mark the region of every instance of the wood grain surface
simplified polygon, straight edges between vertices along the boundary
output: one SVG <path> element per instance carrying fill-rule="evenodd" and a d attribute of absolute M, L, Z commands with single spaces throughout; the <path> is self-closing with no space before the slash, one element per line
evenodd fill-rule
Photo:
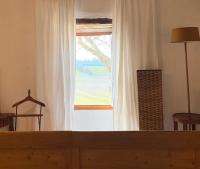
<path fill-rule="evenodd" d="M 72 132 L 24 132 L 22 133 L 18 132 L 0 133 L 0 169 L 70 169 L 147 169 L 154 169 L 158 168 L 167 169 L 196 169 L 200 168 L 200 132 L 163 132 L 157 131 L 149 132 L 143 131 L 145 132 Z"/>

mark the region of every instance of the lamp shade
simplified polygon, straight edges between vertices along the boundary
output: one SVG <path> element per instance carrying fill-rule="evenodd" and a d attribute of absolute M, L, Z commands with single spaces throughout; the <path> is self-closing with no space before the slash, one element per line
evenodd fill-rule
<path fill-rule="evenodd" d="M 183 27 L 181 28 L 176 28 L 172 30 L 171 38 L 171 42 L 174 43 L 185 42 L 196 41 L 200 41 L 199 31 L 198 27 Z"/>

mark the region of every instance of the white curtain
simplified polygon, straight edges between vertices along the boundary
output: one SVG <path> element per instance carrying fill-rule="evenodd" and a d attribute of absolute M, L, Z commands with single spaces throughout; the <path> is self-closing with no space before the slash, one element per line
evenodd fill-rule
<path fill-rule="evenodd" d="M 158 63 L 156 37 L 156 7 L 155 0 L 115 0 L 114 8 L 113 23 L 113 71 L 114 101 L 113 105 L 114 109 L 114 130 L 138 130 L 139 128 L 138 116 L 137 107 L 137 88 L 136 69 L 153 69 L 158 68 Z"/>
<path fill-rule="evenodd" d="M 74 27 L 75 23 L 74 12 L 74 0 L 36 0 L 36 14 L 37 22 L 36 20 L 37 42 L 37 97 L 47 105 L 44 112 L 45 116 L 42 122 L 43 126 L 42 130 L 70 130 L 72 125 L 71 122 L 71 114 L 73 111 L 73 106 L 75 67 L 74 55 L 75 33 Z"/>

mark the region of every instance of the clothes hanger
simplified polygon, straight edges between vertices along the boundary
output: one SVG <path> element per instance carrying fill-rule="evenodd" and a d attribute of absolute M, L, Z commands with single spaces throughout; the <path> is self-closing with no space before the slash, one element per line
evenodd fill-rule
<path fill-rule="evenodd" d="M 31 92 L 29 88 L 28 92 L 28 96 L 26 97 L 22 100 L 16 103 L 11 107 L 15 108 L 14 107 L 16 108 L 15 123 L 15 132 L 17 128 L 17 118 L 20 117 L 33 117 L 33 114 L 29 114 L 25 116 L 24 114 L 20 115 L 18 115 L 18 106 L 28 101 L 30 101 L 36 104 L 40 105 L 40 113 L 38 114 L 34 114 L 34 117 L 38 117 L 39 132 L 41 128 L 41 117 L 43 116 L 42 111 L 42 107 L 45 107 L 45 104 L 31 97 Z"/>
<path fill-rule="evenodd" d="M 43 107 L 45 107 L 45 104 L 35 99 L 30 96 L 31 92 L 29 88 L 28 92 L 28 96 L 22 100 L 12 105 L 14 106 L 12 106 L 13 108 L 18 106 L 24 103 L 25 102 L 29 101 L 34 102 L 34 103 L 39 105 Z"/>

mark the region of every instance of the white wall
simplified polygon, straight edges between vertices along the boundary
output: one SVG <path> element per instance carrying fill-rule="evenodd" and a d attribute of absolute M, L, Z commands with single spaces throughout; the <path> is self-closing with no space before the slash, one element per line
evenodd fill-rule
<path fill-rule="evenodd" d="M 160 22 L 160 31 L 159 35 L 160 39 L 160 55 L 162 58 L 163 80 L 164 104 L 164 122 L 166 130 L 170 130 L 173 128 L 172 119 L 172 114 L 176 112 L 182 112 L 187 111 L 187 105 L 186 84 L 184 52 L 184 48 L 183 44 L 174 44 L 170 43 L 170 34 L 172 28 L 187 26 L 196 26 L 200 27 L 200 0 L 158 0 L 160 7 L 159 12 L 160 14 L 159 18 Z M 197 43 L 191 43 L 188 45 L 189 65 L 190 72 L 191 94 L 191 104 L 193 112 L 200 112 L 200 80 L 199 76 L 200 68 L 200 43 L 196 42 Z"/>
<path fill-rule="evenodd" d="M 76 3 L 76 14 L 77 18 L 98 18 L 96 17 L 103 18 L 112 18 L 112 8 L 113 0 L 77 0 Z"/>
<path fill-rule="evenodd" d="M 0 3 L 0 107 L 0 112 L 8 112 L 12 111 L 11 106 L 14 102 L 24 97 L 27 93 L 27 89 L 31 89 L 34 95 L 35 89 L 35 48 L 35 15 L 34 0 L 1 0 Z"/>
<path fill-rule="evenodd" d="M 31 89 L 33 96 L 35 93 L 35 58 L 36 60 L 35 51 L 35 4 L 35 0 L 0 0 L 0 113 L 6 113 L 15 111 L 11 107 L 14 102 L 18 101 L 23 98 L 27 95 L 27 89 Z M 24 107 L 23 111 L 32 111 L 33 107 L 30 105 Z"/>
<path fill-rule="evenodd" d="M 73 117 L 73 130 L 80 131 L 112 131 L 113 129 L 113 115 L 112 111 L 92 111 L 83 110 L 79 111 L 75 111 Z"/>

